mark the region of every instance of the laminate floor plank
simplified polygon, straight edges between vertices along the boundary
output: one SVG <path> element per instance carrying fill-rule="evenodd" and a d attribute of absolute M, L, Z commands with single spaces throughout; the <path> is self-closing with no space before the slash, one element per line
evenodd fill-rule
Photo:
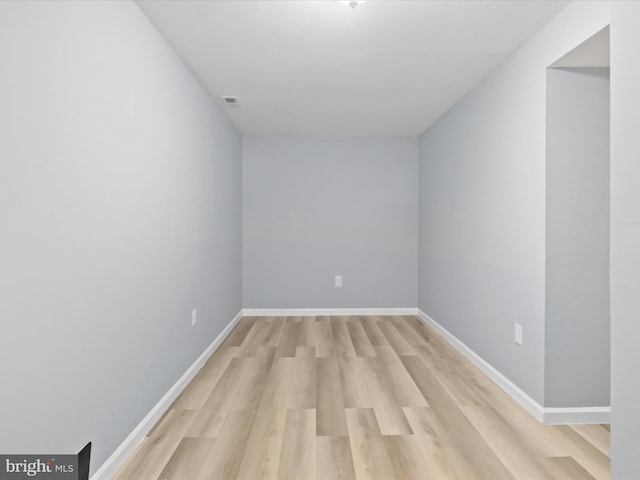
<path fill-rule="evenodd" d="M 301 317 L 297 340 L 297 346 L 307 347 L 308 348 L 316 346 L 316 340 L 318 336 L 316 329 L 317 329 L 315 316 L 304 316 L 306 317 Z"/>
<path fill-rule="evenodd" d="M 424 407 L 428 406 L 427 402 L 395 352 L 390 346 L 375 346 L 378 358 L 369 361 L 376 366 L 376 370 L 380 376 L 385 376 L 385 381 L 391 388 L 400 406 Z"/>
<path fill-rule="evenodd" d="M 256 322 L 249 332 L 240 346 L 240 357 L 252 357 L 256 355 L 257 350 L 261 347 L 266 345 L 266 342 L 270 334 L 270 330 L 273 324 L 272 320 L 266 319 Z"/>
<path fill-rule="evenodd" d="M 389 319 L 384 321 L 379 321 L 378 324 L 384 335 L 397 354 L 403 356 L 416 354 L 415 350 L 398 331 L 393 323 Z"/>
<path fill-rule="evenodd" d="M 594 477 L 599 480 L 608 480 L 610 477 L 610 464 L 609 457 L 567 425 L 558 425 L 556 427 L 566 439 L 566 442 L 572 458 Z"/>
<path fill-rule="evenodd" d="M 275 349 L 271 347 L 260 347 L 252 361 L 250 370 L 243 376 L 236 394 L 235 393 L 232 409 L 252 411 L 256 411 L 261 400 L 266 384 L 267 379 L 274 362 Z"/>
<path fill-rule="evenodd" d="M 427 345 L 427 340 L 415 329 L 413 324 L 408 321 L 405 317 L 399 316 L 393 316 L 389 321 L 396 329 L 401 336 L 405 339 L 408 344 L 413 345 Z"/>
<path fill-rule="evenodd" d="M 308 357 L 315 358 L 316 356 L 316 347 L 314 346 L 309 347 L 305 346 L 296 346 L 296 350 L 295 357 Z"/>
<path fill-rule="evenodd" d="M 429 408 L 404 407 L 403 410 L 418 440 L 422 446 L 425 456 L 429 459 L 431 468 L 435 471 L 434 478 L 438 479 L 467 480 L 477 478 L 477 473 L 467 460 L 461 451 L 457 449 L 453 438 Z"/>
<path fill-rule="evenodd" d="M 362 357 L 352 357 L 340 355 L 336 358 L 338 367 L 337 372 L 339 376 L 342 396 L 345 408 L 373 408 L 374 404 L 370 395 L 371 372 L 367 363 L 367 359 Z"/>
<path fill-rule="evenodd" d="M 278 471 L 278 478 L 284 480 L 314 480 L 316 476 L 316 409 L 290 409 L 287 414 L 285 429 L 281 449 Z"/>
<path fill-rule="evenodd" d="M 206 437 L 211 438 L 217 436 L 226 416 L 233 406 L 236 395 L 241 385 L 242 380 L 252 367 L 252 360 L 247 358 L 233 358 L 218 382 L 214 387 L 187 432 L 187 436 L 192 437 Z"/>
<path fill-rule="evenodd" d="M 237 479 L 252 479 L 275 480 L 278 478 L 278 471 L 279 461 L 283 437 L 261 436 L 253 433 L 257 430 L 253 429 L 238 472 Z"/>
<path fill-rule="evenodd" d="M 334 342 L 330 317 L 326 316 L 318 316 L 316 319 L 316 332 L 317 336 L 316 341 L 316 356 L 324 358 L 327 357 L 334 357 Z"/>
<path fill-rule="evenodd" d="M 456 363 L 458 359 L 452 360 L 442 354 L 438 355 L 430 345 L 418 345 L 416 349 L 417 354 L 424 362 L 432 367 L 431 370 L 433 374 L 458 406 L 478 406 L 484 404 L 478 397 L 479 389 L 475 379 L 470 375 L 466 375 L 462 364 Z"/>
<path fill-rule="evenodd" d="M 596 479 L 571 457 L 550 457 L 544 459 L 550 474 L 549 478 L 556 480 L 594 480 Z"/>
<path fill-rule="evenodd" d="M 421 344 L 428 344 L 433 342 L 435 338 L 442 338 L 429 327 L 428 327 L 414 316 L 402 316 L 401 318 L 406 322 L 408 326 L 414 330 L 425 342 L 418 342 Z"/>
<path fill-rule="evenodd" d="M 493 480 L 510 479 L 533 480 L 610 480 L 610 429 L 608 425 L 544 426 L 447 342 L 439 333 L 410 316 L 329 316 L 281 317 L 244 317 L 113 476 L 116 480 L 230 480 L 287 479 L 306 480 L 417 479 L 424 480 Z"/>
<path fill-rule="evenodd" d="M 224 480 L 236 478 L 240 469 L 255 416 L 255 412 L 233 409 L 227 416 L 220 432 L 220 436 L 216 439 L 206 458 L 198 474 L 195 478 L 199 480 Z"/>
<path fill-rule="evenodd" d="M 350 443 L 353 459 L 356 480 L 380 480 L 396 478 L 392 464 L 390 459 L 380 430 L 373 409 L 354 409 L 348 408 L 346 412 Z"/>
<path fill-rule="evenodd" d="M 274 360 L 272 368 L 268 375 L 267 380 L 258 409 L 254 426 L 254 430 L 261 436 L 269 436 L 282 437 L 283 433 L 287 410 L 292 403 L 293 391 L 296 383 L 290 381 L 295 374 L 295 365 L 293 357 L 281 357 Z"/>
<path fill-rule="evenodd" d="M 189 410 L 171 410 L 151 437 L 147 437 L 131 459 L 114 478 L 119 480 L 157 479 L 177 449 L 187 428 L 193 420 L 196 412 Z"/>
<path fill-rule="evenodd" d="M 283 331 L 281 335 L 280 342 L 276 350 L 276 357 L 294 357 L 296 353 L 298 334 L 300 327 L 300 321 L 298 317 L 287 317 L 284 326 Z"/>
<path fill-rule="evenodd" d="M 232 351 L 227 349 L 223 351 L 218 351 L 214 355 L 200 371 L 183 391 L 172 406 L 171 409 L 200 410 L 223 374 L 232 359 Z"/>
<path fill-rule="evenodd" d="M 316 374 L 317 378 L 316 395 L 316 413 L 317 417 L 316 424 L 318 436 L 348 436 L 345 415 L 345 407 L 336 358 L 318 358 L 316 361 Z"/>
<path fill-rule="evenodd" d="M 583 425 L 578 424 L 570 426 L 572 429 L 597 448 L 608 457 L 610 454 L 610 434 L 609 430 L 604 428 L 600 425 Z"/>
<path fill-rule="evenodd" d="M 255 418 L 238 474 L 238 478 L 277 478 L 277 473 L 288 404 L 292 395 L 293 385 L 290 379 L 295 372 L 294 358 L 282 357 L 275 359 L 270 370 Z"/>
<path fill-rule="evenodd" d="M 298 409 L 316 409 L 316 360 L 315 355 L 312 356 L 306 356 L 294 357 L 293 362 L 293 370 L 296 380 L 293 385 L 289 408 Z M 319 386 L 324 389 L 324 384 Z M 315 347 L 303 347 L 312 349 Z"/>
<path fill-rule="evenodd" d="M 444 478 L 441 471 L 431 461 L 428 457 L 424 455 L 424 451 L 417 435 L 392 435 L 383 437 L 384 443 L 395 473 L 395 478 L 411 480 L 423 480 Z"/>
<path fill-rule="evenodd" d="M 534 442 L 530 442 L 526 439 L 514 434 L 513 430 L 503 423 L 499 417 L 488 407 L 462 407 L 465 415 L 502 462 L 516 478 L 535 478 L 545 471 L 545 463 L 541 461 L 543 454 Z"/>
<path fill-rule="evenodd" d="M 508 470 L 483 439 L 464 414 L 430 372 L 429 367 L 416 356 L 406 356 L 401 358 L 405 366 L 427 400 L 430 407 L 441 423 L 446 424 L 448 430 L 454 434 L 453 440 L 457 448 L 461 451 L 480 478 L 507 479 L 515 478 Z"/>
<path fill-rule="evenodd" d="M 318 436 L 316 439 L 316 478 L 326 480 L 351 480 L 355 478 L 355 474 L 351 449 L 348 436 Z"/>
<path fill-rule="evenodd" d="M 242 378 L 230 411 L 227 415 L 214 444 L 213 448 L 207 457 L 197 478 L 216 480 L 224 480 L 237 477 L 248 442 L 267 381 L 268 376 L 274 361 L 275 348 L 269 347 L 259 347 L 251 361 L 251 369 Z"/>
<path fill-rule="evenodd" d="M 190 437 L 185 437 L 181 441 L 167 464 L 159 476 L 158 480 L 183 480 L 196 478 L 203 464 L 215 441 L 215 438 L 200 437 L 196 438 Z"/>
<path fill-rule="evenodd" d="M 243 342 L 247 335 L 258 319 L 257 317 L 242 317 L 236 326 L 224 342 L 224 346 L 240 346 Z"/>
<path fill-rule="evenodd" d="M 372 357 L 376 356 L 376 352 L 373 347 L 367 335 L 361 322 L 358 319 L 347 321 L 347 326 L 357 357 Z"/>
<path fill-rule="evenodd" d="M 380 363 L 380 358 L 365 358 L 365 364 L 368 368 L 368 372 L 365 373 L 369 387 L 370 396 L 379 426 L 383 435 L 407 435 L 413 433 L 401 407 L 401 403 L 396 396 L 396 392 L 393 389 L 393 385 L 387 373 Z"/>
<path fill-rule="evenodd" d="M 263 346 L 276 347 L 280 344 L 280 338 L 284 329 L 286 317 L 268 317 L 270 324 L 268 329 L 266 333 L 262 344 Z"/>
<path fill-rule="evenodd" d="M 378 322 L 384 320 L 381 320 L 385 317 L 373 316 L 369 317 L 359 317 L 364 330 L 373 346 L 389 345 L 389 342 L 380 328 Z"/>
<path fill-rule="evenodd" d="M 331 324 L 334 342 L 334 349 L 337 355 L 341 355 L 353 357 L 357 356 L 347 325 L 347 320 L 343 317 L 331 317 Z"/>

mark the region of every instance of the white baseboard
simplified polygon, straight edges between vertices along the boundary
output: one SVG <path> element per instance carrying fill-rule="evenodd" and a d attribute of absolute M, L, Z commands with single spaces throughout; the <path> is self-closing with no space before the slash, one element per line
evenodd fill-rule
<path fill-rule="evenodd" d="M 610 407 L 594 407 L 560 408 L 543 407 L 457 338 L 425 313 L 415 308 L 349 308 L 345 309 L 242 309 L 160 400 L 99 469 L 92 475 L 91 480 L 106 480 L 111 478 L 122 464 L 141 442 L 148 433 L 230 333 L 243 316 L 324 316 L 371 315 L 381 316 L 390 315 L 415 315 L 418 319 L 438 332 L 447 341 L 540 422 L 548 424 L 610 423 Z"/>
<path fill-rule="evenodd" d="M 90 480 L 107 480 L 113 477 L 118 469 L 141 442 L 178 396 L 222 343 L 243 316 L 243 311 L 241 310 L 188 369 L 151 410 L 107 460 L 92 476 Z"/>
<path fill-rule="evenodd" d="M 243 310 L 244 316 L 340 316 L 361 315 L 359 316 L 370 315 L 379 316 L 400 315 L 417 315 L 419 309 L 415 308 L 332 308 L 276 309 L 256 309 L 252 308 Z"/>
<path fill-rule="evenodd" d="M 611 407 L 582 407 L 564 408 L 544 407 L 544 423 L 551 425 L 574 424 L 597 424 L 610 423 Z"/>
<path fill-rule="evenodd" d="M 433 328 L 449 343 L 525 409 L 540 422 L 546 424 L 606 423 L 610 422 L 610 407 L 596 407 L 558 408 L 544 407 L 537 402 L 511 381 L 456 337 L 425 313 L 418 309 L 417 318 L 425 324 Z"/>
<path fill-rule="evenodd" d="M 435 330 L 449 343 L 477 367 L 495 383 L 539 421 L 543 422 L 544 418 L 543 413 L 543 407 L 530 397 L 526 393 L 473 351 L 461 341 L 438 323 L 419 309 L 417 317 L 421 321 Z"/>

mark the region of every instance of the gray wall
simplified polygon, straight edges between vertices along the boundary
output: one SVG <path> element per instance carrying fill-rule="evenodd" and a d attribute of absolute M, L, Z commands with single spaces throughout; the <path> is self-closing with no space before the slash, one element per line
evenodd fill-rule
<path fill-rule="evenodd" d="M 548 70 L 547 91 L 546 218 L 546 318 L 545 405 L 552 407 L 610 406 L 609 247 L 609 108 L 609 68 L 567 68 Z"/>
<path fill-rule="evenodd" d="M 518 50 L 504 63 L 427 130 L 420 138 L 420 198 L 419 307 L 542 405 L 544 401 L 545 318 L 545 133 L 546 67 L 609 23 L 609 2 L 573 2 Z M 524 328 L 524 346 L 514 343 L 514 325 L 517 321 Z"/>
<path fill-rule="evenodd" d="M 417 284 L 417 194 L 417 138 L 352 138 L 253 136 L 243 137 L 243 303 L 245 308 L 308 308 L 415 307 Z M 334 288 L 334 274 L 343 274 L 343 288 Z"/>
<path fill-rule="evenodd" d="M 0 2 L 0 232 L 0 376 L 2 383 L 0 451 L 4 453 L 74 453 L 88 441 L 94 441 L 93 472 L 99 467 L 241 308 L 241 138 L 133 2 L 5 2 Z M 199 324 L 191 329 L 191 309 L 198 308 Z"/>
<path fill-rule="evenodd" d="M 637 405 L 640 394 L 640 376 L 637 369 L 640 364 L 640 350 L 638 343 L 640 332 L 640 139 L 639 131 L 640 119 L 640 57 L 637 52 L 640 41 L 640 2 L 613 2 L 611 25 L 611 320 L 612 360 L 611 370 L 612 432 L 612 478 L 619 480 L 640 478 L 640 436 L 640 412 Z"/>

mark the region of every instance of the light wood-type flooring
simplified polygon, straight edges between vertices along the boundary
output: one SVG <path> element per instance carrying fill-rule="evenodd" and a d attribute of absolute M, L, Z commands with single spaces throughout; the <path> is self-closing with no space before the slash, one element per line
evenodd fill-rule
<path fill-rule="evenodd" d="M 609 479 L 609 427 L 604 425 L 546 426 L 539 423 L 436 333 L 413 317 L 317 317 L 294 317 L 244 318 L 122 467 L 115 478 L 136 480 L 169 479 L 290 479 L 294 480 L 369 479 L 488 479 Z"/>

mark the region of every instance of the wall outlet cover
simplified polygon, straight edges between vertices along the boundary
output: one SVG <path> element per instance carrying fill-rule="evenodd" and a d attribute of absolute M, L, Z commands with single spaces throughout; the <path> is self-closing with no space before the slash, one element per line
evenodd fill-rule
<path fill-rule="evenodd" d="M 515 325 L 514 323 L 514 341 L 519 345 L 523 345 L 523 330 L 522 326 L 516 323 Z"/>

